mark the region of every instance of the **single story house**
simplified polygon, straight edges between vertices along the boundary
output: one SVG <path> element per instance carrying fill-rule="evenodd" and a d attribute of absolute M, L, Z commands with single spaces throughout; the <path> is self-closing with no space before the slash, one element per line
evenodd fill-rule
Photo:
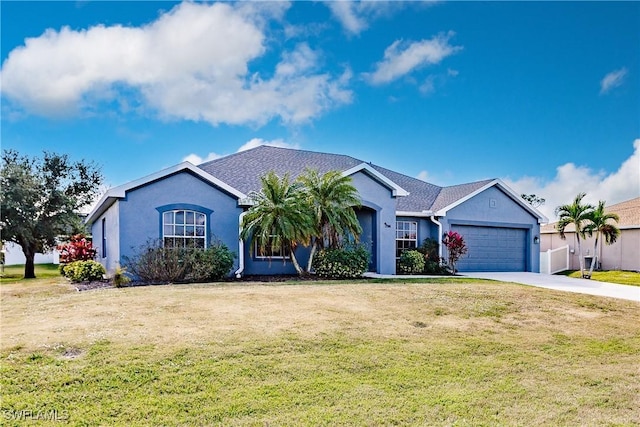
<path fill-rule="evenodd" d="M 603 242 L 600 246 L 598 256 L 598 267 L 604 270 L 617 270 L 640 271 L 640 197 L 609 206 L 605 206 L 605 213 L 616 213 L 620 218 L 616 225 L 620 230 L 620 235 L 615 243 L 607 245 Z M 568 245 L 569 257 L 569 270 L 579 270 L 579 252 L 577 248 L 577 240 L 574 225 L 566 226 L 565 233 L 566 239 L 562 239 L 556 228 L 557 222 L 541 226 L 541 251 L 555 250 Z M 589 260 L 593 258 L 595 236 L 587 237 L 585 241 L 581 239 L 583 255 Z M 590 265 L 588 260 L 585 265 Z"/>
<path fill-rule="evenodd" d="M 105 194 L 87 218 L 92 230 L 93 242 L 98 249 L 98 260 L 111 272 L 138 248 L 151 239 L 196 239 L 189 243 L 204 247 L 214 241 L 223 242 L 237 254 L 235 270 L 236 276 L 243 274 L 294 274 L 295 270 L 284 254 L 272 254 L 268 257 L 239 239 L 239 226 L 243 213 L 250 207 L 249 192 L 260 190 L 260 177 L 272 170 L 281 176 L 288 172 L 293 179 L 309 168 L 324 173 L 330 170 L 338 170 L 351 178 L 362 201 L 357 213 L 363 232 L 360 239 L 371 251 L 370 271 L 382 274 L 395 274 L 397 257 L 402 250 L 418 247 L 427 237 L 441 241 L 444 233 L 454 229 L 463 236 L 469 249 L 468 254 L 458 262 L 459 271 L 539 271 L 539 252 L 540 224 L 546 222 L 546 218 L 500 180 L 492 179 L 447 187 L 440 187 L 349 156 L 266 146 L 261 146 L 197 165 L 185 162 L 112 189 Z M 309 248 L 297 247 L 296 254 L 302 265 L 308 257 Z M 446 258 L 446 249 L 441 246 L 442 255 Z"/>

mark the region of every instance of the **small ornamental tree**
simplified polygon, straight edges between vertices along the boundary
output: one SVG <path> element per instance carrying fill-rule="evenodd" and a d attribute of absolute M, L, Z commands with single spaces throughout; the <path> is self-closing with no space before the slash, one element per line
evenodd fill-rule
<path fill-rule="evenodd" d="M 456 263 L 461 257 L 467 253 L 468 249 L 464 240 L 462 236 L 458 232 L 450 231 L 443 236 L 443 243 L 447 249 L 448 253 L 448 261 L 452 274 L 456 274 Z"/>
<path fill-rule="evenodd" d="M 76 261 L 83 261 L 92 260 L 95 258 L 97 251 L 92 245 L 91 241 L 88 240 L 83 234 L 72 235 L 68 243 L 58 245 L 57 248 L 60 254 L 60 263 L 67 264 Z"/>

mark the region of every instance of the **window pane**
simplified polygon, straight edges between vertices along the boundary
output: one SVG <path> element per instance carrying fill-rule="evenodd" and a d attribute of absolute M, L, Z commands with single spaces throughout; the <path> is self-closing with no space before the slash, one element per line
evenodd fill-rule
<path fill-rule="evenodd" d="M 195 229 L 196 236 L 204 237 L 205 235 L 205 227 L 203 226 L 196 226 Z"/>
<path fill-rule="evenodd" d="M 205 220 L 206 216 L 204 214 L 200 213 L 196 213 L 196 224 L 199 225 L 205 225 Z"/>
<path fill-rule="evenodd" d="M 173 211 L 169 211 L 171 212 L 165 212 L 163 215 L 163 222 L 166 224 L 173 224 Z"/>
<path fill-rule="evenodd" d="M 175 214 L 175 224 L 184 224 L 185 218 L 185 212 L 183 211 L 176 211 Z"/>
<path fill-rule="evenodd" d="M 185 227 L 185 235 L 188 236 L 194 236 L 195 234 L 195 228 L 193 225 L 189 225 Z"/>
<path fill-rule="evenodd" d="M 205 240 L 203 239 L 197 238 L 199 239 L 194 239 L 195 243 L 195 247 L 198 248 L 204 248 L 205 246 Z"/>
<path fill-rule="evenodd" d="M 178 236 L 184 236 L 184 226 L 180 226 L 176 225 L 175 228 L 175 235 Z"/>
<path fill-rule="evenodd" d="M 195 224 L 195 213 L 192 211 L 186 211 L 186 224 Z"/>
<path fill-rule="evenodd" d="M 171 225 L 164 225 L 164 235 L 167 236 L 173 235 L 173 226 Z"/>

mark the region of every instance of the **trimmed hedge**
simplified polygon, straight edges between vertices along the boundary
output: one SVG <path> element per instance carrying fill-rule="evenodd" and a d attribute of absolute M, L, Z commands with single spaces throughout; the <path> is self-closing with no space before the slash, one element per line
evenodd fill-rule
<path fill-rule="evenodd" d="M 315 272 L 319 277 L 335 279 L 359 278 L 368 268 L 370 253 L 361 245 L 332 249 L 322 249 L 314 256 L 313 265 Z"/>
<path fill-rule="evenodd" d="M 425 259 L 423 254 L 415 250 L 403 251 L 400 257 L 398 267 L 400 274 L 419 274 L 423 273 L 425 266 Z"/>
<path fill-rule="evenodd" d="M 68 264 L 61 264 L 59 268 L 62 275 L 74 282 L 101 280 L 106 272 L 105 268 L 100 263 L 90 260 L 85 261 L 75 261 Z"/>

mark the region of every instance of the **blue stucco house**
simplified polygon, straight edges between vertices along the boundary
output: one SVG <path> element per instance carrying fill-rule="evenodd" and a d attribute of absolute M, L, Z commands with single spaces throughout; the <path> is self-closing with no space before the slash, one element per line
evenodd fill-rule
<path fill-rule="evenodd" d="M 197 165 L 185 162 L 112 189 L 105 194 L 87 218 L 92 230 L 94 246 L 98 247 L 98 260 L 111 272 L 128 256 L 151 239 L 191 240 L 190 244 L 205 247 L 214 241 L 222 241 L 237 254 L 235 274 L 294 274 L 295 270 L 284 254 L 273 253 L 266 256 L 239 239 L 239 225 L 242 215 L 250 206 L 248 194 L 260 189 L 260 177 L 271 170 L 282 176 L 287 172 L 294 178 L 303 173 L 306 168 L 316 169 L 321 173 L 338 169 L 351 178 L 361 197 L 362 206 L 356 211 L 363 230 L 361 241 L 369 246 L 372 256 L 369 270 L 382 274 L 395 274 L 396 258 L 402 250 L 419 246 L 427 237 L 441 241 L 442 234 L 454 229 L 463 235 L 469 249 L 468 254 L 458 262 L 459 271 L 539 271 L 539 247 L 540 225 L 547 219 L 500 180 L 493 179 L 447 187 L 440 187 L 348 156 L 265 146 L 261 146 Z M 300 247 L 295 252 L 302 264 L 308 256 L 308 248 Z M 441 247 L 442 256 L 446 257 L 446 249 Z"/>

